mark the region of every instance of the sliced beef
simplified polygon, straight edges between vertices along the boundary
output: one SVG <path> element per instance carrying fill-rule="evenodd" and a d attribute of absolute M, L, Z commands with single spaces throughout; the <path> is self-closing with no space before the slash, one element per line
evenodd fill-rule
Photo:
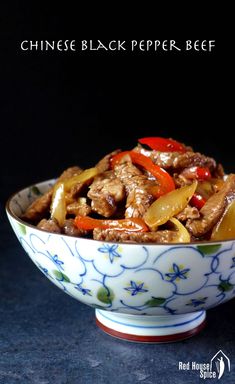
<path fill-rule="evenodd" d="M 106 171 L 101 174 L 97 175 L 94 180 L 90 187 L 88 194 L 88 196 L 91 200 L 91 207 L 93 211 L 105 217 L 110 217 L 116 212 L 118 203 L 125 199 L 125 190 L 124 186 L 120 180 L 116 177 L 113 171 Z"/>
<path fill-rule="evenodd" d="M 181 187 L 185 186 L 186 185 L 190 185 L 192 182 L 192 180 L 188 179 L 182 174 L 174 173 L 173 176 L 174 181 L 176 186 L 180 188 Z"/>
<path fill-rule="evenodd" d="M 32 223 L 35 224 L 43 218 L 49 212 L 53 191 L 53 190 L 51 189 L 43 195 L 38 198 L 30 204 L 30 206 L 26 209 L 25 213 L 21 216 L 21 219 Z"/>
<path fill-rule="evenodd" d="M 196 166 L 202 167 L 206 167 L 210 169 L 212 171 L 216 168 L 216 163 L 214 159 L 210 157 L 205 156 L 198 152 L 184 152 L 186 153 L 178 154 L 175 158 L 172 163 L 172 167 L 175 169 L 181 169 L 188 168 Z"/>
<path fill-rule="evenodd" d="M 81 174 L 83 170 L 81 170 L 83 169 L 77 166 L 73 166 L 68 168 L 62 173 L 58 179 L 59 183 L 60 182 L 67 180 L 72 177 L 77 175 Z"/>
<path fill-rule="evenodd" d="M 41 196 L 34 201 L 26 210 L 24 214 L 20 217 L 24 220 L 35 224 L 43 218 L 49 212 L 50 208 L 51 200 L 52 200 L 53 188 L 50 189 L 50 190 L 46 192 L 43 196 Z M 83 170 L 79 167 L 75 166 L 67 169 L 62 173 L 58 180 L 59 181 L 64 181 L 68 179 L 73 176 L 80 174 Z"/>
<path fill-rule="evenodd" d="M 187 205 L 180 213 L 175 216 L 177 219 L 183 222 L 187 220 L 188 219 L 196 219 L 200 217 L 200 214 L 197 208 L 189 205 Z"/>
<path fill-rule="evenodd" d="M 155 182 L 151 182 L 150 180 L 146 179 L 144 175 L 141 176 L 137 177 L 136 176 L 132 182 L 132 186 L 129 192 L 126 203 L 126 207 L 125 216 L 126 218 L 137 217 L 143 217 L 147 210 L 154 200 L 153 196 L 150 191 L 150 186 L 152 186 L 156 185 Z"/>
<path fill-rule="evenodd" d="M 110 160 L 113 156 L 121 151 L 122 150 L 118 149 L 110 153 L 105 156 L 97 163 L 95 167 L 98 169 L 99 173 L 102 173 L 108 171 L 110 168 Z"/>
<path fill-rule="evenodd" d="M 77 183 L 71 188 L 70 193 L 67 194 L 71 196 L 71 198 L 75 198 L 79 196 L 84 189 L 86 184 L 86 182 L 79 182 Z"/>
<path fill-rule="evenodd" d="M 212 193 L 214 193 L 220 191 L 224 185 L 225 181 L 224 177 L 223 179 L 221 178 L 215 178 L 217 179 L 212 179 L 211 181 L 212 189 Z"/>
<path fill-rule="evenodd" d="M 149 180 L 147 176 L 142 173 L 138 168 L 133 165 L 131 161 L 127 161 L 117 164 L 114 168 L 115 174 L 121 181 L 125 187 L 127 195 L 125 218 L 136 217 L 142 217 L 148 208 L 154 200 L 153 196 L 150 191 L 152 186 L 156 186 L 156 181 Z"/>
<path fill-rule="evenodd" d="M 80 229 L 75 226 L 74 221 L 73 219 L 67 219 L 64 224 L 63 229 L 64 234 L 71 236 L 79 237 L 83 237 L 87 235 L 89 233 L 86 230 Z"/>
<path fill-rule="evenodd" d="M 61 229 L 56 221 L 52 219 L 46 220 L 47 219 L 43 219 L 38 223 L 37 227 L 42 230 L 54 233 L 61 233 Z"/>
<path fill-rule="evenodd" d="M 84 182 L 77 182 L 71 189 L 69 193 L 67 193 L 67 199 L 71 198 L 70 199 L 72 200 L 77 197 L 79 196 L 79 195 L 83 190 L 86 183 Z M 62 174 L 58 181 L 65 181 L 73 177 L 80 175 L 83 171 L 81 168 L 77 167 L 72 167 L 64 172 L 64 178 Z"/>
<path fill-rule="evenodd" d="M 57 181 L 60 182 L 62 182 L 68 180 L 73 177 L 80 175 L 83 171 L 83 169 L 77 166 L 73 166 L 65 170 L 61 175 Z M 77 182 L 79 183 L 76 184 L 72 187 L 70 192 L 66 194 L 66 200 L 70 200 L 72 203 L 74 200 L 74 198 L 76 198 L 82 190 L 84 186 L 84 183 Z"/>
<path fill-rule="evenodd" d="M 216 163 L 214 159 L 201 154 L 202 153 L 196 152 L 188 151 L 184 153 L 172 152 L 161 152 L 153 150 L 147 150 L 139 146 L 134 148 L 134 150 L 143 154 L 146 156 L 150 157 L 153 162 L 159 166 L 165 169 L 179 170 L 190 167 L 197 166 L 204 167 L 208 167 L 212 172 L 216 167 Z"/>
<path fill-rule="evenodd" d="M 190 219 L 187 221 L 186 226 L 188 229 L 194 236 L 199 237 L 205 234 L 212 229 L 215 224 L 216 224 L 223 214 L 226 208 L 235 198 L 235 174 L 229 175 L 222 188 L 216 193 L 210 197 L 200 211 L 200 218 L 195 220 Z"/>
<path fill-rule="evenodd" d="M 76 216 L 78 215 L 81 216 L 86 216 L 90 214 L 91 212 L 91 206 L 87 204 L 87 199 L 84 197 L 82 197 L 77 200 L 67 205 L 67 212 L 68 214 L 72 214 Z"/>
<path fill-rule="evenodd" d="M 222 164 L 219 163 L 219 165 L 218 163 L 213 173 L 213 177 L 216 178 L 223 179 L 224 175 L 225 175 L 224 170 Z"/>
<path fill-rule="evenodd" d="M 153 150 L 148 150 L 138 145 L 138 146 L 133 149 L 133 150 L 142 154 L 150 158 L 151 158 L 152 161 L 159 166 L 165 169 L 168 169 L 173 167 L 173 163 L 176 157 L 178 157 L 180 154 L 177 152 L 161 152 Z"/>
<path fill-rule="evenodd" d="M 111 230 L 107 229 L 103 230 L 99 228 L 93 229 L 93 239 L 102 241 L 121 242 L 125 242 L 148 243 L 166 243 L 174 241 L 175 237 L 175 231 L 165 230 L 154 232 L 124 232 L 115 230 Z"/>
<path fill-rule="evenodd" d="M 50 190 L 45 193 L 44 194 L 44 195 L 39 197 L 34 201 L 30 205 L 26 210 L 24 214 L 21 216 L 22 220 L 29 221 L 29 222 L 35 224 L 39 222 L 42 218 L 46 216 L 50 209 L 51 201 L 53 193 L 53 188 L 50 189 Z M 79 175 L 82 171 L 83 170 L 79 167 L 75 166 L 67 169 L 61 174 L 58 180 L 59 181 L 63 181 L 68 179 L 73 176 Z"/>

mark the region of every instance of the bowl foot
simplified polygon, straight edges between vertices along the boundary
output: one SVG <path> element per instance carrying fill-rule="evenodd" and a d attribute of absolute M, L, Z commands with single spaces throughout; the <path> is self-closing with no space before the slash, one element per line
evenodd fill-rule
<path fill-rule="evenodd" d="M 194 336 L 204 328 L 205 322 L 206 312 L 203 310 L 197 312 L 178 315 L 154 316 L 142 315 L 133 315 L 117 313 L 96 309 L 96 323 L 103 331 L 112 336 L 130 341 L 148 343 L 162 343 L 179 341 Z"/>

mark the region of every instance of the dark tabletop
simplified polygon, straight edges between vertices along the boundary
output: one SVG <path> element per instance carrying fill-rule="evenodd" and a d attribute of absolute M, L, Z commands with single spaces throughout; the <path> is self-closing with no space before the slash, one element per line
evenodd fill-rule
<path fill-rule="evenodd" d="M 0 384 L 29 384 L 47 384 L 54 383 L 58 384 L 73 383 L 86 384 L 93 383 L 102 384 L 143 383 L 147 384 L 160 383 L 201 383 L 205 381 L 199 378 L 199 373 L 194 371 L 178 371 L 179 361 L 188 362 L 207 363 L 221 349 L 229 358 L 231 362 L 231 373 L 226 372 L 220 382 L 235 383 L 235 351 L 234 300 L 219 307 L 208 311 L 206 328 L 198 335 L 192 338 L 181 342 L 169 344 L 145 344 L 131 343 L 114 338 L 102 332 L 95 324 L 94 310 L 65 294 L 44 277 L 31 261 L 18 242 L 7 221 L 2 206 L 0 215 L 4 218 L 1 226 L 0 249 L 0 295 Z M 207 379 L 212 383 L 218 379 Z"/>

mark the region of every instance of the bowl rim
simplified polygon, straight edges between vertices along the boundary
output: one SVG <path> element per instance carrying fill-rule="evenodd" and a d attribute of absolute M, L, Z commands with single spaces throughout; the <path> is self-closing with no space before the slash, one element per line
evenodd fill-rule
<path fill-rule="evenodd" d="M 228 239 L 215 241 L 213 240 L 204 241 L 184 242 L 177 243 L 167 242 L 162 243 L 142 242 L 139 243 L 130 241 L 126 242 L 99 240 L 89 238 L 73 236 L 61 233 L 54 233 L 49 231 L 43 230 L 23 220 L 18 216 L 11 210 L 10 205 L 11 201 L 16 197 L 16 195 L 22 192 L 27 189 L 29 189 L 40 184 L 55 182 L 56 178 L 45 180 L 37 182 L 25 187 L 18 190 L 10 195 L 5 204 L 5 209 L 8 215 L 10 216 L 21 224 L 25 225 L 27 227 L 31 228 L 40 232 L 47 233 L 53 235 L 60 236 L 64 236 L 68 238 L 84 240 L 93 242 L 97 242 L 101 244 L 105 243 L 110 244 L 130 245 L 143 246 L 154 246 L 152 247 L 167 246 L 177 247 L 184 246 L 200 246 L 217 244 L 222 243 L 226 243 L 235 241 L 235 238 Z"/>

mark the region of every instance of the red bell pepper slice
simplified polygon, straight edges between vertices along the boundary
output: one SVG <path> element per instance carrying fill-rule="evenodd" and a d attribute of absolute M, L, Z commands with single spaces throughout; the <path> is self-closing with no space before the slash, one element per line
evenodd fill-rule
<path fill-rule="evenodd" d="M 120 231 L 139 232 L 145 232 L 149 231 L 149 229 L 145 223 L 141 218 L 130 218 L 117 220 L 107 219 L 96 219 L 86 216 L 77 216 L 74 220 L 75 225 L 80 229 L 88 230 L 92 230 L 96 228 L 105 229 L 111 229 Z"/>
<path fill-rule="evenodd" d="M 168 139 L 160 137 L 144 137 L 146 138 L 141 138 L 137 140 L 142 144 L 147 144 L 151 149 L 163 152 L 179 152 L 183 153 L 187 151 L 187 150 L 183 144 L 179 142 L 172 139 Z"/>
<path fill-rule="evenodd" d="M 198 179 L 201 180 L 207 180 L 211 178 L 211 174 L 209 168 L 205 167 L 196 167 L 196 170 L 195 171 Z"/>
<path fill-rule="evenodd" d="M 149 158 L 140 153 L 133 151 L 124 151 L 113 156 L 111 160 L 111 164 L 112 168 L 121 161 L 121 160 L 125 155 L 129 155 L 133 163 L 139 165 L 145 169 L 149 172 L 155 177 L 159 184 L 154 187 L 153 188 L 152 192 L 155 197 L 158 197 L 175 189 L 175 184 L 173 178 L 165 170 L 153 163 L 153 161 Z"/>
<path fill-rule="evenodd" d="M 200 194 L 194 193 L 194 194 L 191 199 L 190 202 L 190 204 L 197 208 L 199 210 L 205 205 L 206 201 Z"/>

